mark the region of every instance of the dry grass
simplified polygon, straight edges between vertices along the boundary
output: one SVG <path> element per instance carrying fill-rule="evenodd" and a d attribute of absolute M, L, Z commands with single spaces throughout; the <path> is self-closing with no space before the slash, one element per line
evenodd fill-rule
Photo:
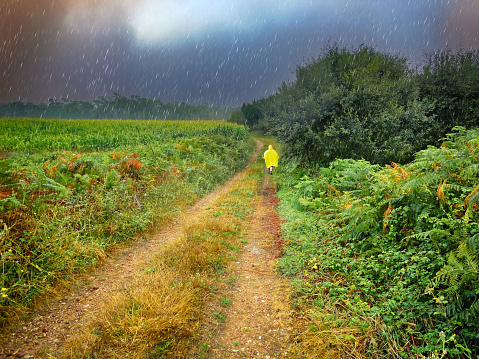
<path fill-rule="evenodd" d="M 170 268 L 160 268 L 155 271 L 145 274 L 138 278 L 128 291 L 115 294 L 106 302 L 99 315 L 77 339 L 69 344 L 63 356 L 72 358 L 95 357 L 128 358 L 143 358 L 149 353 L 153 353 L 160 348 L 166 353 L 170 347 L 176 349 L 183 346 L 185 341 L 196 330 L 198 325 L 195 320 L 198 314 L 198 309 L 195 303 L 195 296 L 196 292 L 194 283 L 190 281 L 177 282 L 178 274 Z"/>
<path fill-rule="evenodd" d="M 187 224 L 184 235 L 173 239 L 164 246 L 153 261 L 146 263 L 134 282 L 126 289 L 113 294 L 103 305 L 99 313 L 79 335 L 68 342 L 61 356 L 65 358 L 139 358 L 184 357 L 189 352 L 193 350 L 192 346 L 200 327 L 212 313 L 205 313 L 208 303 L 215 293 L 215 284 L 221 275 L 226 275 L 228 255 L 234 253 L 234 248 L 240 245 L 240 235 L 244 220 L 237 213 L 238 208 L 244 208 L 246 213 L 251 197 L 257 190 L 259 167 L 253 166 L 244 172 L 243 177 L 230 187 L 227 194 L 216 199 L 212 205 Z"/>
<path fill-rule="evenodd" d="M 304 359 L 311 358 L 353 358 L 357 359 L 370 358 L 375 358 L 378 356 L 371 356 L 368 352 L 368 346 L 378 347 L 375 338 L 381 327 L 379 321 L 375 321 L 374 318 L 362 318 L 362 323 L 368 323 L 367 327 L 359 325 L 351 325 L 350 321 L 351 317 L 350 313 L 334 308 L 329 308 L 325 305 L 320 313 L 310 308 L 297 308 L 294 331 L 295 333 L 294 344 L 289 348 L 288 353 L 290 358 L 300 358 Z"/>
<path fill-rule="evenodd" d="M 327 293 L 316 292 L 310 296 L 297 298 L 294 319 L 295 326 L 294 330 L 295 334 L 288 352 L 290 358 L 300 358 L 304 359 L 313 358 L 352 358 L 356 359 L 375 358 L 383 357 L 377 353 L 381 350 L 377 350 L 386 344 L 376 341 L 383 329 L 383 325 L 378 317 L 367 316 L 364 312 L 365 307 L 369 305 L 365 302 L 353 303 L 330 298 Z M 345 280 L 341 278 L 334 278 L 323 276 L 315 279 L 315 281 L 340 282 Z"/>

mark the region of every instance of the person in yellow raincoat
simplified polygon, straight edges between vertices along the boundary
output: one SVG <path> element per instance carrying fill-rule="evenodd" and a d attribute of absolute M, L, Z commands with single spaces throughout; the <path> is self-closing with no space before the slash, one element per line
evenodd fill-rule
<path fill-rule="evenodd" d="M 278 159 L 279 157 L 276 151 L 274 150 L 272 145 L 269 145 L 269 146 L 268 150 L 264 152 L 263 158 L 265 159 L 266 166 L 268 169 L 270 175 L 272 175 L 273 171 L 273 167 L 277 167 L 278 165 Z"/>

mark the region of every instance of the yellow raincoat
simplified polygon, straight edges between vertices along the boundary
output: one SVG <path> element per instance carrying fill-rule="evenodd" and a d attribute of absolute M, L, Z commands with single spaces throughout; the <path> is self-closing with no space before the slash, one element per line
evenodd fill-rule
<path fill-rule="evenodd" d="M 263 156 L 265 160 L 266 166 L 268 168 L 270 168 L 272 166 L 277 167 L 278 165 L 278 159 L 279 157 L 277 153 L 273 148 L 272 145 L 269 145 L 269 149 L 266 151 L 265 151 Z"/>

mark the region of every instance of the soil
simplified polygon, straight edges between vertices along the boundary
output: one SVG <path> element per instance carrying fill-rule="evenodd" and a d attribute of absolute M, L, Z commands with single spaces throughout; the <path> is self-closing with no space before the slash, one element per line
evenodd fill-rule
<path fill-rule="evenodd" d="M 278 201 L 275 195 L 273 180 L 266 174 L 248 229 L 248 244 L 243 248 L 241 261 L 236 264 L 237 284 L 231 295 L 232 304 L 228 313 L 228 319 L 215 342 L 218 345 L 209 352 L 220 358 L 243 358 L 248 357 L 281 358 L 290 334 L 288 319 L 289 317 L 288 283 L 277 275 L 274 265 L 281 247 L 280 222 L 275 210 Z M 185 212 L 173 223 L 166 226 L 148 240 L 141 241 L 112 255 L 101 267 L 96 268 L 86 277 L 78 278 L 76 282 L 41 308 L 35 310 L 28 319 L 15 325 L 2 335 L 0 346 L 0 358 L 47 358 L 55 357 L 64 342 L 90 321 L 110 291 L 127 287 L 134 277 L 166 242 L 182 233 L 218 196 L 224 195 L 241 174 L 238 174 Z M 257 140 L 257 148 L 250 161 L 254 160 L 262 147 L 262 143 Z"/>
<path fill-rule="evenodd" d="M 230 295 L 232 303 L 231 307 L 226 313 L 227 320 L 223 329 L 211 350 L 215 358 L 262 358 L 269 359 L 286 357 L 286 350 L 291 332 L 291 318 L 289 297 L 290 291 L 290 286 L 288 281 L 279 277 L 275 265 L 283 244 L 280 232 L 280 220 L 276 210 L 278 200 L 275 194 L 274 184 L 269 175 L 265 174 L 259 197 L 256 203 L 252 218 L 249 224 L 247 239 L 249 243 L 243 248 L 241 260 L 236 265 L 237 280 L 235 288 Z"/>

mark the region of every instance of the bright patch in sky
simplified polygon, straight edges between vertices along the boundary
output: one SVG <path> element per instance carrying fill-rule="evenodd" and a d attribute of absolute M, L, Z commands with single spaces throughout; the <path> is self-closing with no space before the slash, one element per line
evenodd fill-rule
<path fill-rule="evenodd" d="M 304 14 L 307 9 L 312 7 L 312 1 L 287 1 L 261 0 L 210 1 L 186 0 L 182 1 L 166 0 L 160 1 L 144 0 L 135 5 L 135 9 L 131 19 L 131 23 L 139 40 L 150 42 L 172 42 L 186 40 L 192 37 L 204 35 L 211 35 L 225 32 L 229 33 L 239 31 L 243 33 L 257 31 L 266 25 L 285 22 L 294 15 Z M 323 7 L 332 5 L 331 0 L 321 2 Z"/>
<path fill-rule="evenodd" d="M 156 1 L 158 2 L 144 1 L 139 4 L 133 16 L 131 25 L 132 25 L 138 38 L 144 41 L 161 42 L 179 40 L 187 38 L 193 34 L 203 32 L 212 26 L 220 26 L 223 28 L 227 27 L 227 22 L 223 14 L 230 11 L 227 4 L 223 3 L 218 4 L 214 2 L 209 6 L 203 6 L 196 1 L 189 0 L 184 2 L 170 1 Z M 232 20 L 234 24 L 235 19 L 231 19 Z"/>

